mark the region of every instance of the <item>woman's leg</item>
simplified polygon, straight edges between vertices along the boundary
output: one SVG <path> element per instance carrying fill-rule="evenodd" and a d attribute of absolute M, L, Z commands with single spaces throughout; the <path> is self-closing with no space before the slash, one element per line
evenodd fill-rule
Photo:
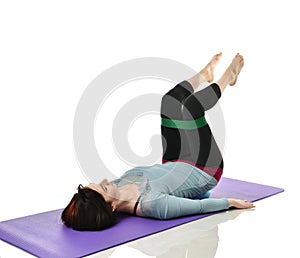
<path fill-rule="evenodd" d="M 165 163 L 167 161 L 171 161 L 181 159 L 189 159 L 191 155 L 189 144 L 185 134 L 183 130 L 176 128 L 167 127 L 162 125 L 161 128 L 162 142 L 163 152 L 162 163 Z M 188 82 L 184 81 L 177 85 L 163 96 L 161 104 L 161 119 L 183 120 L 182 108 L 182 104 L 187 97 L 193 93 L 193 88 Z"/>
<path fill-rule="evenodd" d="M 205 124 L 204 112 L 215 105 L 227 85 L 234 85 L 238 75 L 243 66 L 243 58 L 239 55 L 236 56 L 217 84 L 212 84 L 203 90 L 196 92 L 193 91 L 197 87 L 197 83 L 202 77 L 208 80 L 213 80 L 213 69 L 217 59 L 221 56 L 216 55 L 210 63 L 204 68 L 200 78 L 200 73 L 188 80 L 183 82 L 175 87 L 164 96 L 162 102 L 162 119 L 165 118 L 173 120 L 188 121 L 188 122 L 201 121 L 195 126 L 182 126 L 182 123 L 177 126 L 169 127 L 170 124 L 162 125 L 163 147 L 163 162 L 167 161 L 184 160 L 195 165 L 219 180 L 221 176 L 223 167 L 223 161 L 221 153 L 212 134 L 208 124 Z M 205 75 L 206 72 L 209 76 Z"/>
<path fill-rule="evenodd" d="M 220 79 L 217 84 L 214 83 L 203 90 L 194 93 L 184 100 L 183 105 L 183 120 L 196 120 L 204 116 L 205 111 L 213 107 L 221 96 L 227 85 L 234 85 L 241 70 L 244 64 L 243 56 L 237 54 L 228 68 Z M 191 161 L 195 163 L 195 165 L 214 177 L 219 181 L 223 170 L 223 158 L 208 124 L 204 126 L 184 131 L 189 144 L 192 158 Z"/>
<path fill-rule="evenodd" d="M 161 106 L 161 115 L 162 119 L 170 119 L 180 121 L 184 120 L 182 109 L 183 108 L 183 104 L 188 97 L 192 95 L 199 85 L 200 84 L 209 81 L 213 81 L 213 73 L 215 65 L 217 64 L 221 56 L 221 52 L 220 54 L 214 56 L 207 66 L 194 76 L 188 80 L 184 81 L 177 85 L 163 96 Z M 163 156 L 163 163 L 166 161 L 179 160 L 187 160 L 192 161 L 192 156 L 191 149 L 184 129 L 167 127 L 162 125 L 161 130 L 162 134 Z M 210 100 L 208 98 L 208 102 L 205 104 L 209 104 Z"/>
<path fill-rule="evenodd" d="M 218 147 L 210 128 L 207 123 L 202 126 L 198 126 L 185 131 L 186 138 L 189 144 L 190 151 L 191 155 L 190 154 L 189 160 L 198 167 L 214 177 L 219 181 L 222 174 L 223 166 L 223 160 L 222 155 Z M 183 112 L 183 120 L 188 121 L 196 121 L 202 118 L 205 119 L 205 112 L 214 106 L 218 101 L 221 96 L 221 90 L 218 84 L 214 83 L 206 88 L 200 91 L 194 93 L 184 100 L 182 114 Z"/>

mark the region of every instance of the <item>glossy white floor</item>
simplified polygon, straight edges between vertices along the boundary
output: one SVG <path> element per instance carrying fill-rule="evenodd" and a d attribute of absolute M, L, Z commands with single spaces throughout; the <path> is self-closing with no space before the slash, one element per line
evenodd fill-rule
<path fill-rule="evenodd" d="M 106 257 L 117 258 L 129 257 L 140 258 L 146 257 L 169 258 L 200 258 L 246 257 L 299 257 L 300 252 L 298 246 L 297 233 L 300 229 L 298 219 L 299 214 L 291 209 L 285 201 L 290 198 L 293 199 L 291 191 L 287 191 L 278 195 L 256 202 L 257 206 L 255 210 L 234 210 L 218 214 L 171 229 L 158 234 L 153 235 L 95 254 L 88 256 L 92 258 L 102 258 Z M 25 257 L 34 257 L 29 254 L 6 243 L 0 241 L 1 258 Z"/>

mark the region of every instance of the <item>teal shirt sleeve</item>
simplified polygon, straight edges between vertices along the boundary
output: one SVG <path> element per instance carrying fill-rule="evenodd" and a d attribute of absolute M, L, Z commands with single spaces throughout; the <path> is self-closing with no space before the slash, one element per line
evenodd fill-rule
<path fill-rule="evenodd" d="M 229 201 L 225 198 L 218 199 L 210 198 L 201 200 L 197 200 L 185 198 L 178 197 L 171 195 L 165 194 L 161 194 L 158 198 L 151 201 L 151 215 L 147 214 L 154 218 L 163 219 L 169 219 L 178 217 L 182 216 L 193 215 L 223 210 L 229 209 Z"/>

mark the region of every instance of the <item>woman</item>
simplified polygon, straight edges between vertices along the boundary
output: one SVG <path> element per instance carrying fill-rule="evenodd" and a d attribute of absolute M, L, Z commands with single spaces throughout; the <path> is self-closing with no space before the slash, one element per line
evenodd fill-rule
<path fill-rule="evenodd" d="M 227 85 L 234 85 L 244 64 L 243 56 L 237 54 L 230 65 L 217 83 L 213 83 L 199 91 L 195 91 L 200 84 L 207 84 L 213 81 L 215 67 L 221 57 L 222 53 L 214 56 L 204 69 L 191 78 L 177 85 L 162 97 L 161 114 L 162 122 L 161 126 L 163 153 L 162 164 L 156 164 L 151 166 L 137 167 L 129 170 L 118 179 L 111 182 L 104 180 L 98 184 L 90 184 L 85 187 L 80 185 L 76 194 L 62 213 L 62 220 L 67 226 L 77 230 L 100 230 L 111 226 L 116 223 L 116 212 L 123 212 L 133 214 L 137 216 L 167 219 L 183 216 L 210 212 L 228 209 L 229 207 L 244 208 L 250 208 L 254 207 L 253 203 L 244 200 L 223 198 L 219 199 L 203 198 L 210 190 L 216 186 L 221 177 L 223 169 L 223 158 L 204 116 L 205 111 L 213 107 L 217 102 Z"/>

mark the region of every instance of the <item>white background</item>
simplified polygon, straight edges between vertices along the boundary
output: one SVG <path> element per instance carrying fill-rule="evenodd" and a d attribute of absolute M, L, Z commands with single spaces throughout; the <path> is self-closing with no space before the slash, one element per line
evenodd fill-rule
<path fill-rule="evenodd" d="M 226 176 L 281 187 L 287 192 L 258 203 L 255 211 L 243 217 L 240 224 L 234 220 L 219 227 L 219 246 L 216 257 L 262 257 L 266 256 L 281 257 L 288 252 L 290 257 L 296 257 L 297 248 L 293 234 L 300 230 L 294 215 L 298 206 L 299 187 L 297 182 L 299 155 L 299 71 L 299 17 L 297 1 L 155 1 L 15 1 L 0 2 L 0 160 L 0 221 L 64 207 L 68 203 L 78 184 L 87 182 L 79 167 L 73 147 L 73 121 L 76 108 L 81 95 L 92 80 L 109 67 L 124 61 L 141 57 L 162 57 L 176 60 L 198 71 L 216 52 L 224 52 L 222 62 L 215 72 L 219 77 L 237 51 L 245 57 L 245 66 L 235 88 L 227 88 L 220 101 L 226 124 L 226 143 L 224 153 Z M 142 156 L 148 151 L 147 141 L 140 142 L 137 125 L 135 137 L 130 137 L 131 145 L 140 149 Z M 1 243 L 0 257 L 15 257 L 15 250 Z M 162 92 L 172 86 L 157 82 L 153 89 Z M 142 85 L 144 92 L 150 92 L 151 85 L 149 81 Z M 133 252 L 130 257 L 148 257 L 140 252 Z M 125 249 L 119 256 L 117 251 L 113 257 L 125 257 L 125 252 L 130 250 Z M 118 161 L 120 172 L 128 167 Z M 112 152 L 111 159 L 106 162 L 113 163 L 116 158 Z M 119 101 L 110 101 L 115 109 Z M 139 122 L 147 126 L 147 118 Z M 103 146 L 112 151 L 111 146 Z"/>

